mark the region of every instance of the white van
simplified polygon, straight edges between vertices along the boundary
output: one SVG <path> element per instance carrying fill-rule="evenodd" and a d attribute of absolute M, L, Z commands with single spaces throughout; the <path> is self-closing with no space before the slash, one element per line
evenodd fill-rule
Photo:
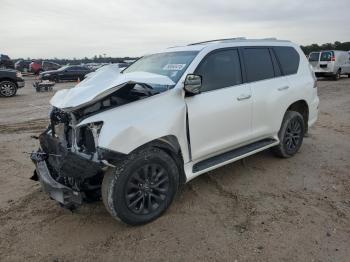
<path fill-rule="evenodd" d="M 317 77 L 327 76 L 331 76 L 334 80 L 338 80 L 341 75 L 348 75 L 350 78 L 350 57 L 349 52 L 344 51 L 332 50 L 328 50 L 326 51 L 314 52 L 310 53 L 309 57 L 309 61 Z"/>

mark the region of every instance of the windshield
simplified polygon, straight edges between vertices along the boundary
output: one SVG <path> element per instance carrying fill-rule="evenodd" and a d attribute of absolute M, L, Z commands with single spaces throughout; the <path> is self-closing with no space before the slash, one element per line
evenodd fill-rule
<path fill-rule="evenodd" d="M 317 52 L 313 52 L 315 53 L 310 53 L 309 57 L 309 61 L 318 61 L 319 59 L 319 54 L 321 53 Z"/>
<path fill-rule="evenodd" d="M 197 51 L 181 51 L 177 52 L 172 52 L 162 53 L 145 56 L 138 60 L 123 71 L 122 73 L 139 72 L 146 72 L 158 74 L 166 76 L 170 78 L 173 82 L 177 83 L 189 65 L 193 60 L 198 53 Z"/>
<path fill-rule="evenodd" d="M 331 61 L 331 60 L 333 56 L 333 52 L 331 51 L 325 51 L 327 52 L 322 52 L 321 55 L 320 61 Z"/>

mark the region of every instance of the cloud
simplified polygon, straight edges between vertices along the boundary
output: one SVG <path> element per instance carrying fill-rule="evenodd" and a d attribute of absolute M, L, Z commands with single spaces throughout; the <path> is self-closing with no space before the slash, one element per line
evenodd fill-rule
<path fill-rule="evenodd" d="M 0 52 L 8 54 L 12 57 L 42 57 L 46 58 L 59 57 L 91 57 L 96 54 L 106 54 L 110 56 L 137 56 L 170 46 L 185 44 L 202 40 L 240 36 L 245 36 L 254 38 L 273 37 L 292 40 L 301 44 L 317 43 L 340 41 L 349 41 L 350 31 L 349 7 L 348 0 L 336 0 L 331 2 L 323 0 L 315 1 L 304 1 L 300 0 L 288 1 L 267 0 L 261 1 L 197 0 L 188 1 L 152 0 L 145 1 L 109 0 L 100 1 L 90 0 L 53 0 L 49 1 L 43 0 L 30 1 L 22 0 L 0 0 L 1 11 L 0 22 Z"/>

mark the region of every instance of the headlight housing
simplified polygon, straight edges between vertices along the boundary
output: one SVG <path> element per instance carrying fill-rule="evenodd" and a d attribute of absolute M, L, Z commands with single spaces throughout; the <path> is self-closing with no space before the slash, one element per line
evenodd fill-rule
<path fill-rule="evenodd" d="M 18 78 L 22 78 L 22 73 L 18 71 L 16 73 L 16 77 Z"/>
<path fill-rule="evenodd" d="M 79 148 L 79 151 L 81 151 L 87 154 L 95 153 L 96 152 L 96 148 L 98 145 L 98 139 L 101 129 L 103 125 L 103 122 L 93 122 L 95 123 L 90 123 L 79 127 L 77 135 L 77 139 L 76 141 Z"/>

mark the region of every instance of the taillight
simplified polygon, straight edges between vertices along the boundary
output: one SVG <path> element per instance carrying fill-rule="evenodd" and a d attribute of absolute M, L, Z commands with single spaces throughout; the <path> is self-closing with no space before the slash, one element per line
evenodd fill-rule
<path fill-rule="evenodd" d="M 333 57 L 335 56 L 331 57 L 331 61 L 335 61 L 335 57 Z"/>

